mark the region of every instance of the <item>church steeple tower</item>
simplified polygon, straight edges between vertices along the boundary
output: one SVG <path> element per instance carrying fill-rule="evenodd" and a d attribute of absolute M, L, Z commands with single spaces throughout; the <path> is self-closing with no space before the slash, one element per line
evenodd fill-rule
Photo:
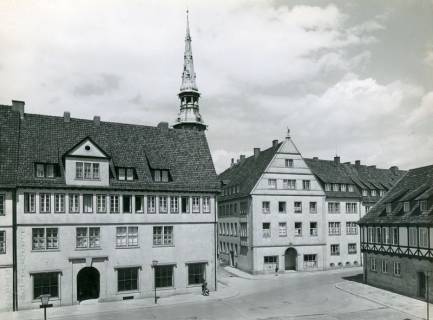
<path fill-rule="evenodd" d="M 177 116 L 176 123 L 172 126 L 176 129 L 187 129 L 203 131 L 203 130 L 207 129 L 199 112 L 199 100 L 200 94 L 197 87 L 193 61 L 191 39 L 189 25 L 189 13 L 187 9 L 187 21 L 185 42 L 184 65 L 182 75 L 182 80 L 178 96 L 180 100 L 180 111 Z"/>

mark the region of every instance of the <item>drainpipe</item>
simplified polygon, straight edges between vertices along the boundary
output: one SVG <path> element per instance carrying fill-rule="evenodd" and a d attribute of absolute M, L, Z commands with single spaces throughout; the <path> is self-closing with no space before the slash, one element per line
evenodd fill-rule
<path fill-rule="evenodd" d="M 17 280 L 17 216 L 16 218 L 17 210 L 17 203 L 16 187 L 12 192 L 12 204 L 13 208 L 12 217 L 12 235 L 13 239 L 12 243 L 13 253 L 13 302 L 12 300 L 13 306 L 13 311 L 18 311 L 18 298 L 17 289 L 18 285 Z"/>
<path fill-rule="evenodd" d="M 217 241 L 218 243 L 217 236 L 217 196 L 215 193 L 214 197 L 215 201 L 214 199 L 214 275 L 215 287 L 215 291 L 217 291 Z"/>

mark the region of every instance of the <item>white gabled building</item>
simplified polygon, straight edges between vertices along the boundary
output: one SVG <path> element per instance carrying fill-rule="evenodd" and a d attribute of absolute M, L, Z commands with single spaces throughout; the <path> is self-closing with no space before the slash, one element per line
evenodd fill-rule
<path fill-rule="evenodd" d="M 240 160 L 220 175 L 223 185 L 223 192 L 219 199 L 219 253 L 221 258 L 243 270 L 254 273 L 271 272 L 287 270 L 308 270 L 324 268 L 326 251 L 326 223 L 324 211 L 325 195 L 316 179 L 288 134 L 282 143 L 274 139 L 272 147 L 262 151 L 256 147 L 253 155 L 247 158 L 241 156 Z"/>

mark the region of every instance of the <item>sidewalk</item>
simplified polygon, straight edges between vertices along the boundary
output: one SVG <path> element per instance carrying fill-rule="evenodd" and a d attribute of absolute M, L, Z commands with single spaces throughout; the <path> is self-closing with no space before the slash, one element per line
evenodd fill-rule
<path fill-rule="evenodd" d="M 346 292 L 363 298 L 409 315 L 424 319 L 426 318 L 426 311 L 427 307 L 426 302 L 381 289 L 361 283 L 349 281 L 345 281 L 336 284 L 335 287 Z M 430 311 L 433 315 L 433 304 L 430 304 Z"/>
<path fill-rule="evenodd" d="M 160 298 L 157 305 L 154 304 L 154 298 L 148 298 L 111 302 L 107 302 L 56 307 L 47 309 L 47 314 L 49 319 L 62 318 L 66 318 L 74 316 L 78 317 L 81 315 L 98 314 L 109 313 L 121 310 L 127 310 L 145 308 L 151 308 L 182 304 L 202 302 L 213 300 L 223 300 L 238 295 L 238 291 L 221 283 L 218 283 L 218 291 L 209 293 L 211 294 L 206 297 L 201 295 L 201 293 L 191 293 L 174 295 Z M 0 320 L 41 320 L 42 309 L 32 309 L 30 310 L 24 310 L 16 312 L 6 312 L 0 313 Z"/>
<path fill-rule="evenodd" d="M 338 269 L 324 270 L 317 270 L 297 272 L 298 271 L 289 271 L 278 273 L 278 276 L 275 275 L 275 273 L 261 274 L 251 274 L 230 266 L 225 266 L 223 269 L 234 276 L 250 280 L 268 280 L 277 279 L 280 277 L 286 278 L 287 277 L 307 277 L 312 275 L 325 274 L 332 274 L 350 272 L 357 272 L 362 273 L 362 267 L 342 268 Z"/>

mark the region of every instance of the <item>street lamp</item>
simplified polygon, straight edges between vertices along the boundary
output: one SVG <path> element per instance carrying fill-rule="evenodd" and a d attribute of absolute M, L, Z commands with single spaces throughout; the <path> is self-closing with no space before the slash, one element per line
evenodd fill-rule
<path fill-rule="evenodd" d="M 428 271 L 424 274 L 426 274 L 426 295 L 427 311 L 427 320 L 429 320 L 430 319 L 429 314 L 429 276 L 431 279 L 432 275 L 432 272 L 430 271 Z"/>
<path fill-rule="evenodd" d="M 158 261 L 157 260 L 153 260 L 152 262 L 152 266 L 154 270 L 154 303 L 157 304 L 156 286 L 156 268 L 158 264 Z"/>
<path fill-rule="evenodd" d="M 51 304 L 49 304 L 50 294 L 42 294 L 44 295 L 40 295 L 41 303 L 40 308 L 43 308 L 44 310 L 44 320 L 46 320 L 47 319 L 46 314 L 46 308 L 54 306 Z"/>

